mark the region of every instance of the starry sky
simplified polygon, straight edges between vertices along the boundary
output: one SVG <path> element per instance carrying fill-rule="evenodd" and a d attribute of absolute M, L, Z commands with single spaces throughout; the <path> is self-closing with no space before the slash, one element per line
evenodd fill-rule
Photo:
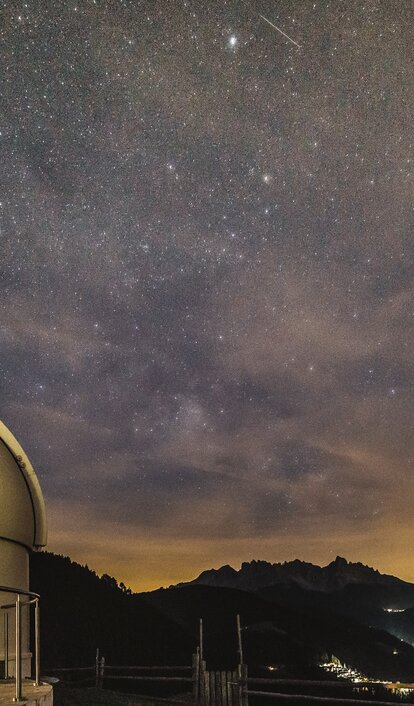
<path fill-rule="evenodd" d="M 0 219 L 0 354 L 1 416 L 25 447 L 37 470 L 46 499 L 50 526 L 49 547 L 141 590 L 192 578 L 205 568 L 255 559 L 330 562 L 338 553 L 414 581 L 413 369 L 414 90 L 413 3 L 408 0 L 112 0 L 3 0 L 1 18 Z M 286 33 L 299 47 L 266 22 L 261 15 Z"/>

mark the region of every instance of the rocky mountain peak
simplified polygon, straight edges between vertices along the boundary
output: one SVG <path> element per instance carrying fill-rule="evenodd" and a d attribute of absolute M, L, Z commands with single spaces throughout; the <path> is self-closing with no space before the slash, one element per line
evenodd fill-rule
<path fill-rule="evenodd" d="M 329 592 L 343 588 L 349 584 L 360 583 L 382 583 L 387 584 L 391 581 L 399 581 L 393 577 L 381 574 L 376 570 L 359 562 L 353 563 L 338 555 L 332 562 L 323 567 L 297 559 L 281 563 L 272 563 L 261 560 L 253 560 L 249 562 L 243 562 L 239 571 L 228 565 L 219 568 L 205 571 L 191 583 L 227 587 L 250 591 L 256 591 L 266 587 L 278 584 L 296 584 L 305 589 Z"/>

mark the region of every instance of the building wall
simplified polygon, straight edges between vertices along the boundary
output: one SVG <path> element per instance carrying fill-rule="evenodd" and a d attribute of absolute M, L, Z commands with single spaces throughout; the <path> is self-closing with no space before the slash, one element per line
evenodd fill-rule
<path fill-rule="evenodd" d="M 29 591 L 29 552 L 26 547 L 6 539 L 0 537 L 0 585 Z M 28 606 L 23 606 L 21 614 L 22 622 L 22 676 L 30 676 L 29 626 L 29 610 Z M 9 676 L 13 676 L 15 672 L 15 610 L 8 610 L 9 620 Z M 0 661 L 4 663 L 4 610 L 0 610 Z M 0 592 L 0 606 L 16 602 L 16 594 Z"/>

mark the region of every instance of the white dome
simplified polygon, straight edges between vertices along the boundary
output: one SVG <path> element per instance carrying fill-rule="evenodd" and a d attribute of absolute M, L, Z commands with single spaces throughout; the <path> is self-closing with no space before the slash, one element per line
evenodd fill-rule
<path fill-rule="evenodd" d="M 8 540 L 22 544 L 30 549 L 36 549 L 46 545 L 47 535 L 47 527 L 44 502 L 39 483 L 33 468 L 27 456 L 18 442 L 4 424 L 0 421 L 0 538 Z"/>

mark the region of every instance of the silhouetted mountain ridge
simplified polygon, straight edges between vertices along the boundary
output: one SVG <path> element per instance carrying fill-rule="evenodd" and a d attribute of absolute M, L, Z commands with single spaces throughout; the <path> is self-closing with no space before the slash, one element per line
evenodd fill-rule
<path fill-rule="evenodd" d="M 358 562 L 348 562 L 345 558 L 337 556 L 335 560 L 323 567 L 296 559 L 292 561 L 281 563 L 272 563 L 260 560 L 254 560 L 242 563 L 241 568 L 237 570 L 228 565 L 215 569 L 204 570 L 196 579 L 187 583 L 232 588 L 253 592 L 258 591 L 272 585 L 295 584 L 304 589 L 328 592 L 340 590 L 351 584 L 372 584 L 385 586 L 402 585 L 407 583 L 393 576 L 382 574 L 377 570 Z"/>

